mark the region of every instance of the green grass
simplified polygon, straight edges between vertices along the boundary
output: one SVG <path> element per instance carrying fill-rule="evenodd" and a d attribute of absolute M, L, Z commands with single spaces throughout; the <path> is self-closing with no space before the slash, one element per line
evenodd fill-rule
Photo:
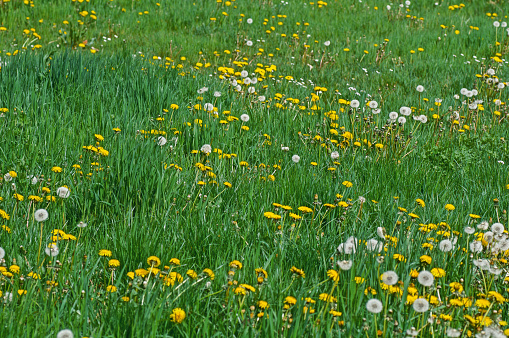
<path fill-rule="evenodd" d="M 454 327 L 465 337 L 488 330 L 508 333 L 508 250 L 491 250 L 507 244 L 507 230 L 491 243 L 483 241 L 482 252 L 472 254 L 470 244 L 490 230 L 475 228 L 482 221 L 507 225 L 509 148 L 507 91 L 487 82 L 493 69 L 500 84 L 507 80 L 507 32 L 492 22 L 507 20 L 504 1 L 465 3 L 413 1 L 408 9 L 373 1 L 331 1 L 319 7 L 317 2 L 234 1 L 229 5 L 207 1 L 111 1 L 86 2 L 56 1 L 51 3 L 12 1 L 0 5 L 0 107 L 0 226 L 0 246 L 6 253 L 0 264 L 0 320 L 3 336 L 53 336 L 68 328 L 78 337 L 144 336 L 364 336 L 405 337 L 414 326 L 420 337 L 445 336 Z M 412 107 L 405 124 L 388 121 L 389 113 L 403 106 Z M 259 82 L 235 89 L 230 82 L 244 70 Z M 436 275 L 432 287 L 421 286 L 414 274 L 427 269 Z M 399 275 L 399 283 L 392 288 L 381 282 L 382 273 L 393 270 Z M 430 300 L 430 310 L 418 313 L 411 304 L 416 296 Z M 380 314 L 367 312 L 366 302 L 373 297 L 384 303 Z M 339 253 L 337 247 L 355 236 L 356 253 Z M 373 238 L 381 242 L 382 252 L 370 252 L 365 242 Z M 40 224 L 34 217 L 36 209 L 47 209 L 50 218 Z M 441 251 L 438 244 L 447 239 L 457 241 L 450 252 Z M 178 307 L 187 315 L 181 323 L 169 315 Z M 60 249 L 54 258 L 44 252 L 52 242 Z M 462 87 L 479 91 L 472 99 L 460 94 Z M 56 190 L 64 185 L 71 191 L 68 198 L 60 198 Z M 481 258 L 490 263 L 492 272 L 475 267 Z M 351 270 L 341 270 L 336 261 L 352 260 Z M 368 107 L 370 100 L 378 103 L 380 114 Z M 160 260 L 159 272 L 146 259 Z M 209 143 L 213 151 L 207 155 L 200 149 Z M 461 283 L 462 291 L 451 290 L 451 283 Z M 360 108 L 351 108 L 350 101 L 360 100 Z M 235 259 L 243 265 L 241 269 L 230 266 Z M 425 114 L 426 124 L 412 118 Z M 110 250 L 111 257 L 99 255 L 100 250 Z M 388 236 L 384 239 L 377 235 L 383 227 Z M 240 121 L 242 113 L 249 115 L 249 122 Z M 214 112 L 204 110 L 207 103 L 214 106 Z M 180 259 L 180 265 L 170 264 L 172 258 Z M 329 294 L 333 302 L 319 300 Z M 268 211 L 282 217 L 273 220 Z M 168 142 L 159 146 L 160 135 Z M 32 185 L 30 174 L 39 179 Z"/>

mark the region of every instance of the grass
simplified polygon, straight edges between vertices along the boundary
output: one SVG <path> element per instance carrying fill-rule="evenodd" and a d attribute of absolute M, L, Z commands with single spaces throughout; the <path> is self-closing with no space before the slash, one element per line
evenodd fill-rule
<path fill-rule="evenodd" d="M 494 222 L 507 227 L 508 147 L 507 89 L 497 87 L 507 78 L 507 32 L 493 23 L 507 20 L 503 1 L 466 3 L 413 1 L 408 7 L 371 1 L 306 2 L 240 1 L 227 2 L 111 1 L 0 2 L 0 131 L 0 255 L 0 319 L 4 336 L 64 336 L 69 328 L 75 336 L 377 336 L 472 336 L 484 332 L 509 335 L 506 319 L 508 295 L 507 233 Z M 432 286 L 424 286 L 417 277 L 424 269 L 434 275 Z M 373 313 L 365 306 L 370 298 L 382 301 L 381 313 Z M 390 120 L 389 112 L 403 113 L 408 106 L 406 121 Z M 386 271 L 394 271 L 400 280 L 394 285 L 387 285 Z M 49 219 L 38 222 L 38 209 L 48 210 Z M 419 313 L 418 302 L 428 303 L 429 309 Z M 257 83 L 244 84 L 244 72 Z M 64 185 L 71 194 L 60 194 Z"/>

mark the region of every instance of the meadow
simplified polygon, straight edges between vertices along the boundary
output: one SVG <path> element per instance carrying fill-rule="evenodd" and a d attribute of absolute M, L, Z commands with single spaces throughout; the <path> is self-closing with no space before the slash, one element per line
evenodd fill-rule
<path fill-rule="evenodd" d="M 509 116 L 508 99 L 509 7 L 505 1 L 387 1 L 157 0 L 0 0 L 0 337 L 300 337 L 509 337 L 509 248 L 507 206 L 509 202 Z"/>

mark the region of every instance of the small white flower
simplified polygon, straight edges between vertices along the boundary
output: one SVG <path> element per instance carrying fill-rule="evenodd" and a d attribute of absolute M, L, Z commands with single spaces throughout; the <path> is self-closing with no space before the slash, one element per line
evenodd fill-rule
<path fill-rule="evenodd" d="M 413 303 L 413 307 L 414 311 L 422 313 L 423 312 L 425 312 L 429 310 L 429 303 L 426 299 L 422 298 L 417 298 Z"/>
<path fill-rule="evenodd" d="M 388 285 L 394 285 L 397 283 L 399 278 L 395 271 L 387 271 L 383 273 L 381 279 L 382 277 L 382 282 Z"/>
<path fill-rule="evenodd" d="M 68 198 L 70 196 L 70 192 L 68 188 L 64 186 L 60 187 L 59 187 L 56 192 L 59 197 L 62 198 Z"/>
<path fill-rule="evenodd" d="M 298 155 L 294 155 L 292 156 L 292 160 L 294 163 L 298 163 L 300 160 L 300 156 Z"/>
<path fill-rule="evenodd" d="M 416 88 L 416 90 L 420 93 L 422 93 L 424 91 L 424 87 L 422 85 L 418 85 Z"/>
<path fill-rule="evenodd" d="M 206 154 L 210 154 L 212 152 L 212 148 L 211 145 L 207 144 L 205 144 L 201 147 L 200 151 Z"/>
<path fill-rule="evenodd" d="M 38 222 L 43 222 L 47 220 L 49 216 L 49 213 L 44 209 L 39 209 L 35 211 L 34 216 L 35 220 Z"/>
<path fill-rule="evenodd" d="M 244 122 L 248 122 L 250 119 L 249 115 L 245 114 L 242 114 L 240 117 L 240 119 Z"/>
<path fill-rule="evenodd" d="M 383 305 L 381 301 L 377 299 L 371 299 L 366 303 L 366 307 L 369 312 L 372 313 L 378 314 L 379 313 L 383 310 Z"/>
<path fill-rule="evenodd" d="M 215 96 L 213 97 L 219 98 L 217 97 L 221 97 L 221 92 L 217 91 L 215 91 L 213 95 Z"/>
<path fill-rule="evenodd" d="M 339 152 L 335 151 L 333 151 L 330 156 L 331 156 L 331 159 L 334 160 L 338 159 L 340 156 Z"/>

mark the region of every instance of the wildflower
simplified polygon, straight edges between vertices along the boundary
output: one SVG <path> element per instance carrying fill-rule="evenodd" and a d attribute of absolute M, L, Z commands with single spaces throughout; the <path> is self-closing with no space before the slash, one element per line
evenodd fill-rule
<path fill-rule="evenodd" d="M 240 117 L 241 121 L 246 122 L 248 122 L 250 119 L 249 115 L 245 114 L 242 114 Z"/>
<path fill-rule="evenodd" d="M 433 268 L 431 271 L 434 277 L 439 278 L 444 277 L 446 274 L 445 270 L 444 270 L 440 268 Z"/>
<path fill-rule="evenodd" d="M 387 271 L 383 273 L 381 277 L 383 283 L 387 284 L 388 285 L 395 285 L 398 281 L 398 275 L 393 271 Z"/>
<path fill-rule="evenodd" d="M 212 280 L 214 280 L 215 276 L 214 272 L 211 269 L 207 268 L 203 270 L 203 274 L 204 273 Z"/>
<path fill-rule="evenodd" d="M 446 204 L 445 208 L 447 211 L 451 211 L 455 210 L 455 206 L 451 204 Z"/>
<path fill-rule="evenodd" d="M 327 272 L 327 276 L 335 282 L 339 282 L 339 273 L 337 271 L 333 270 L 328 270 Z"/>
<path fill-rule="evenodd" d="M 289 305 L 291 306 L 295 305 L 297 301 L 295 297 L 291 296 L 287 296 L 284 301 L 284 303 Z"/>
<path fill-rule="evenodd" d="M 68 329 L 66 329 L 59 331 L 57 334 L 57 338 L 74 338 L 74 335 L 72 331 Z"/>
<path fill-rule="evenodd" d="M 298 210 L 304 213 L 312 213 L 313 211 L 314 210 L 308 207 L 302 206 L 298 208 Z"/>
<path fill-rule="evenodd" d="M 52 256 L 57 256 L 59 252 L 59 250 L 56 244 L 54 243 L 50 243 L 45 249 L 45 253 L 49 256 L 54 257 Z"/>
<path fill-rule="evenodd" d="M 424 91 L 424 87 L 422 85 L 418 85 L 416 88 L 416 90 L 420 93 L 422 93 Z"/>
<path fill-rule="evenodd" d="M 87 223 L 82 222 L 84 221 L 79 221 L 81 222 L 77 224 L 77 227 L 82 228 L 86 227 L 87 225 Z"/>
<path fill-rule="evenodd" d="M 297 220 L 299 220 L 303 218 L 300 215 L 293 213 L 290 212 L 289 215 L 292 219 Z"/>
<path fill-rule="evenodd" d="M 212 147 L 208 144 L 206 144 L 202 146 L 200 150 L 204 153 L 208 155 L 209 154 L 212 152 Z"/>
<path fill-rule="evenodd" d="M 172 265 L 176 266 L 180 266 L 180 260 L 176 258 L 171 258 L 169 262 Z"/>
<path fill-rule="evenodd" d="M 303 270 L 299 269 L 294 266 L 291 266 L 293 267 L 289 270 L 295 275 L 293 276 L 305 278 L 305 274 Z"/>
<path fill-rule="evenodd" d="M 24 200 L 24 196 L 20 194 L 16 193 L 13 196 L 13 198 L 21 202 L 22 201 Z"/>
<path fill-rule="evenodd" d="M 352 100 L 350 103 L 351 108 L 355 108 L 354 109 L 359 107 L 360 106 L 360 102 L 357 100 Z"/>
<path fill-rule="evenodd" d="M 237 260 L 233 260 L 235 261 L 230 262 L 229 266 L 232 268 L 237 269 L 242 269 L 242 263 Z"/>
<path fill-rule="evenodd" d="M 102 249 L 99 252 L 99 256 L 107 257 L 111 257 L 112 253 L 110 250 Z"/>
<path fill-rule="evenodd" d="M 257 303 L 258 307 L 263 310 L 267 309 L 269 306 L 269 304 L 265 301 L 263 300 L 259 300 Z"/>
<path fill-rule="evenodd" d="M 192 279 L 198 278 L 197 277 L 197 273 L 193 270 L 189 270 L 185 273 Z"/>
<path fill-rule="evenodd" d="M 432 258 L 430 256 L 426 255 L 422 255 L 420 258 L 421 263 L 431 264 L 432 260 Z"/>
<path fill-rule="evenodd" d="M 348 181 L 343 181 L 342 185 L 343 185 L 348 188 L 352 187 L 353 185 L 354 184 Z"/>
<path fill-rule="evenodd" d="M 0 260 L 4 258 L 5 254 L 5 250 L 1 247 L 0 248 Z"/>
<path fill-rule="evenodd" d="M 430 287 L 429 286 L 433 285 L 434 279 L 434 277 L 432 273 L 428 271 L 421 271 L 418 276 L 418 281 L 421 285 Z"/>
<path fill-rule="evenodd" d="M 110 259 L 108 262 L 109 267 L 119 267 L 120 265 L 120 261 L 116 259 Z"/>
<path fill-rule="evenodd" d="M 69 189 L 65 186 L 64 186 L 57 188 L 57 195 L 61 198 L 68 198 L 70 194 L 70 193 Z"/>
<path fill-rule="evenodd" d="M 116 287 L 112 285 L 108 285 L 106 289 L 107 292 L 112 292 L 112 293 L 117 291 L 117 287 Z"/>
<path fill-rule="evenodd" d="M 491 227 L 492 232 L 496 234 L 502 234 L 504 231 L 504 226 L 500 223 L 493 223 Z"/>
<path fill-rule="evenodd" d="M 38 222 L 43 222 L 47 220 L 49 216 L 49 213 L 44 209 L 39 209 L 35 211 L 34 216 L 35 220 Z"/>
<path fill-rule="evenodd" d="M 413 307 L 414 311 L 419 312 L 424 312 L 428 311 L 429 307 L 429 303 L 426 299 L 422 298 L 417 298 L 413 303 Z"/>
<path fill-rule="evenodd" d="M 448 252 L 452 250 L 453 249 L 453 245 L 451 241 L 447 239 L 443 240 L 439 243 L 439 249 L 444 252 Z"/>
<path fill-rule="evenodd" d="M 337 299 L 331 295 L 330 295 L 326 293 L 323 293 L 319 295 L 319 299 L 325 302 L 337 302 Z"/>
<path fill-rule="evenodd" d="M 56 173 L 61 173 L 63 170 L 61 167 L 55 166 L 51 168 L 51 172 L 52 171 Z"/>
<path fill-rule="evenodd" d="M 172 310 L 172 314 L 170 316 L 171 321 L 179 324 L 183 322 L 186 316 L 186 315 L 185 311 L 180 308 L 177 308 Z"/>
<path fill-rule="evenodd" d="M 352 268 L 353 262 L 350 260 L 344 260 L 342 261 L 338 261 L 337 264 L 340 268 L 342 270 L 348 270 Z"/>
<path fill-rule="evenodd" d="M 424 208 L 425 206 L 425 202 L 421 199 L 416 199 L 416 203 L 420 206 Z"/>
<path fill-rule="evenodd" d="M 294 163 L 298 163 L 300 160 L 300 156 L 296 155 L 294 155 L 292 156 L 292 160 Z"/>
<path fill-rule="evenodd" d="M 335 151 L 333 151 L 330 156 L 331 156 L 331 159 L 334 160 L 338 159 L 340 155 L 339 156 L 339 152 Z"/>
<path fill-rule="evenodd" d="M 124 296 L 120 299 L 125 302 L 129 302 L 130 298 L 128 296 Z"/>
<path fill-rule="evenodd" d="M 147 260 L 147 264 L 151 266 L 152 267 L 157 267 L 159 266 L 161 262 L 159 258 L 155 256 L 149 256 Z"/>
<path fill-rule="evenodd" d="M 366 303 L 366 307 L 369 312 L 372 313 L 378 314 L 379 313 L 383 310 L 383 305 L 381 301 L 377 299 L 371 299 Z"/>

